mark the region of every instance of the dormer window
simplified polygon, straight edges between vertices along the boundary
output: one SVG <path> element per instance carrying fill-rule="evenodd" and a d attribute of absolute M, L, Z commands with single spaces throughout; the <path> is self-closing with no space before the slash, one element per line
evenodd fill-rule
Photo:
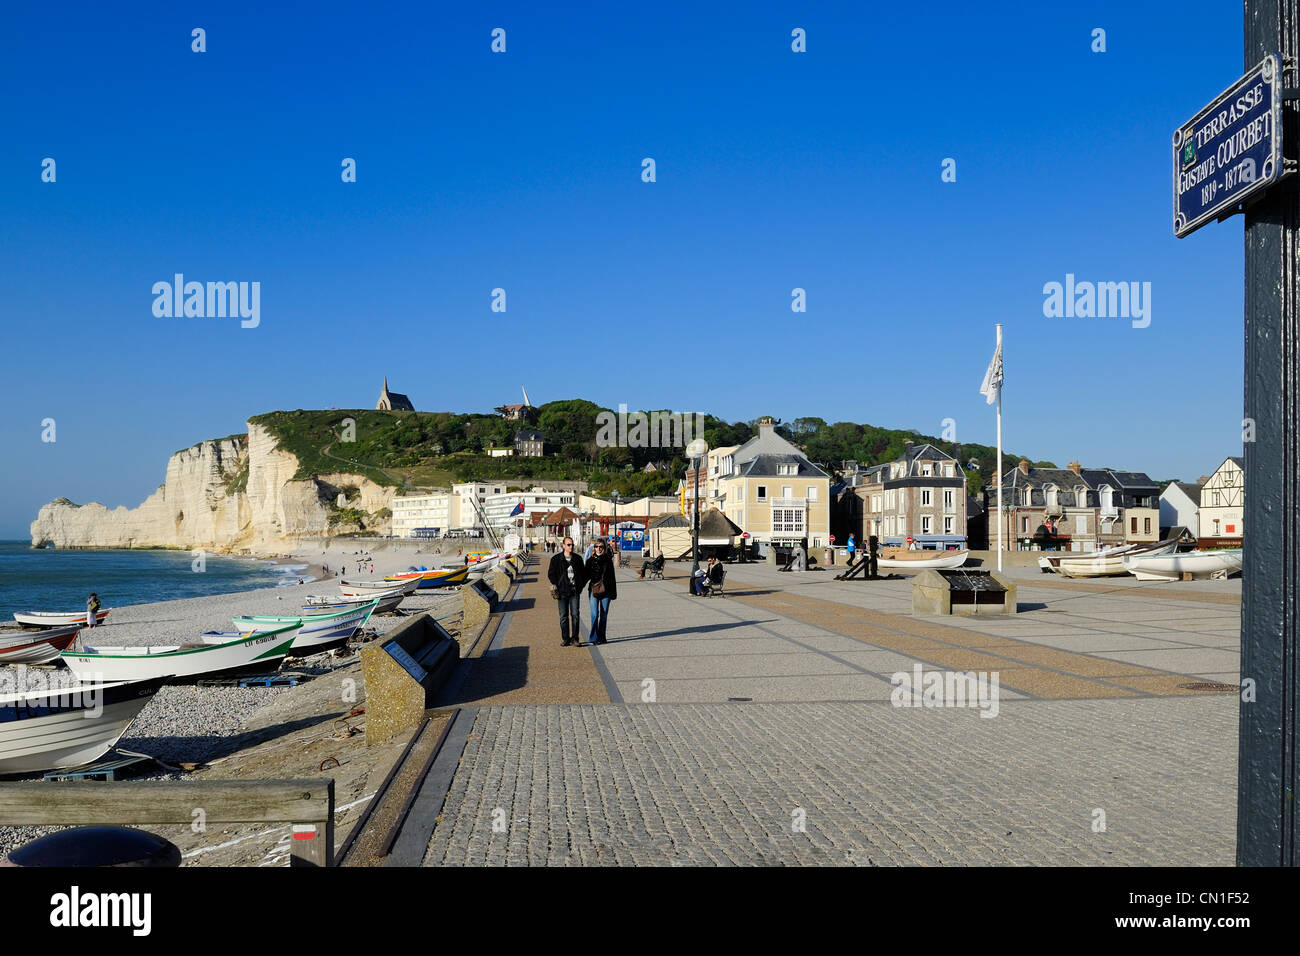
<path fill-rule="evenodd" d="M 1045 489 L 1046 507 L 1054 509 L 1058 507 L 1058 495 L 1056 485 L 1048 485 Z"/>
<path fill-rule="evenodd" d="M 778 464 L 778 475 L 797 475 L 798 471 L 798 466 L 795 464 Z"/>

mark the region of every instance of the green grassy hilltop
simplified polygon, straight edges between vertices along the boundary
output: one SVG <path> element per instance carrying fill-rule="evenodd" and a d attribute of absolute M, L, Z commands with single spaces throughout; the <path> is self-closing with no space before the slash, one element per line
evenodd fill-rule
<path fill-rule="evenodd" d="M 551 402 L 539 407 L 534 426 L 507 421 L 495 414 L 436 412 L 396 412 L 356 409 L 278 411 L 252 417 L 249 422 L 265 428 L 300 461 L 299 479 L 334 472 L 359 473 L 382 485 L 417 488 L 449 487 L 452 482 L 517 478 L 520 488 L 545 480 L 586 480 L 599 495 L 617 490 L 623 496 L 672 493 L 687 464 L 680 448 L 606 448 L 597 446 L 598 412 L 610 411 L 583 399 Z M 800 418 L 777 426 L 777 431 L 804 449 L 810 460 L 832 471 L 843 458 L 869 465 L 896 459 L 908 443 L 927 441 L 950 453 L 954 444 L 910 430 L 886 429 L 846 422 L 828 424 L 819 418 Z M 540 429 L 556 452 L 543 458 L 491 457 L 484 452 L 491 446 L 511 446 L 520 426 Z M 757 432 L 754 422 L 729 423 L 706 414 L 704 436 L 711 447 L 744 443 Z M 975 460 L 977 468 L 966 473 L 972 494 L 993 474 L 995 450 L 987 446 L 966 443 L 960 448 L 963 463 Z M 663 463 L 667 471 L 646 473 L 641 470 L 649 462 Z M 1003 458 L 1010 464 L 1020 457 L 1006 452 Z"/>

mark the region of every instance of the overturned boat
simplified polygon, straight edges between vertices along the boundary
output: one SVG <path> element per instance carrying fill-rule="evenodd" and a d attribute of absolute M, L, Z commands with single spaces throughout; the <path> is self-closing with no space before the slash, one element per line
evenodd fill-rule
<path fill-rule="evenodd" d="M 1180 580 L 1184 574 L 1190 574 L 1193 579 L 1208 579 L 1217 575 L 1228 575 L 1242 570 L 1243 552 L 1240 548 L 1205 551 L 1196 550 L 1182 553 L 1134 555 L 1125 559 L 1125 568 L 1140 580 L 1155 581 L 1171 581 Z"/>

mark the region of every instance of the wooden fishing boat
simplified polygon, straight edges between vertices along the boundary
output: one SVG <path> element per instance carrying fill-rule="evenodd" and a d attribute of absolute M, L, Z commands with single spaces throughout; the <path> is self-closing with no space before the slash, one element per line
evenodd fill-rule
<path fill-rule="evenodd" d="M 420 578 L 412 578 L 405 581 L 383 580 L 351 581 L 345 579 L 340 581 L 339 586 L 340 594 L 349 597 L 377 596 L 376 592 L 390 592 L 400 589 L 401 593 L 408 595 L 414 592 L 419 586 Z"/>
<path fill-rule="evenodd" d="M 87 623 L 87 611 L 74 612 L 16 612 L 12 615 L 16 621 L 23 626 L 45 628 L 75 625 L 85 627 Z M 96 613 L 96 622 L 103 622 L 111 609 L 102 609 Z"/>
<path fill-rule="evenodd" d="M 1082 578 L 1104 576 L 1116 576 L 1128 573 L 1125 559 L 1140 555 L 1159 555 L 1172 553 L 1179 543 L 1175 540 L 1124 545 L 1110 550 L 1091 553 L 1066 553 L 1059 559 L 1056 569 L 1063 577 Z"/>
<path fill-rule="evenodd" d="M 464 584 L 468 574 L 469 566 L 454 569 L 417 570 L 387 577 L 385 580 L 406 582 L 413 578 L 419 580 L 418 589 L 426 589 L 444 587 Z"/>
<path fill-rule="evenodd" d="M 147 680 L 76 685 L 37 692 L 0 695 L 0 775 L 37 772 L 76 767 L 98 759 L 113 747 L 166 680 L 160 677 Z"/>
<path fill-rule="evenodd" d="M 301 627 L 294 641 L 289 656 L 294 657 L 306 656 L 342 646 L 358 631 L 364 627 L 374 612 L 378 602 L 373 600 L 357 608 L 351 608 L 325 614 L 304 614 L 293 617 L 271 616 L 245 616 L 232 619 L 237 630 L 242 633 L 291 623 Z M 216 637 L 215 633 L 204 634 L 205 639 Z"/>
<path fill-rule="evenodd" d="M 219 641 L 200 640 L 196 643 L 167 646 L 81 648 L 62 652 L 61 659 L 83 681 L 116 680 L 141 680 L 166 675 L 169 682 L 180 683 L 211 676 L 227 677 L 245 673 L 267 673 L 276 671 L 289 652 L 302 625 L 295 617 L 290 624 L 230 635 Z"/>
<path fill-rule="evenodd" d="M 879 550 L 878 567 L 882 569 L 900 570 L 953 569 L 961 567 L 969 556 L 969 550 L 938 551 L 920 550 L 912 550 L 901 548 L 883 548 Z"/>
<path fill-rule="evenodd" d="M 354 610 L 372 602 L 377 602 L 373 614 L 385 614 L 396 610 L 405 599 L 406 595 L 399 590 L 391 593 L 373 592 L 365 596 L 355 597 L 320 595 L 308 595 L 302 607 L 306 615 L 317 615 L 337 611 Z"/>
<path fill-rule="evenodd" d="M 80 629 L 76 624 L 65 627 L 44 629 L 37 631 L 5 630 L 0 632 L 0 666 L 16 664 L 42 664 L 57 660 L 61 652 L 69 647 L 76 639 Z"/>
<path fill-rule="evenodd" d="M 1207 551 L 1194 550 L 1189 552 L 1177 553 L 1134 555 L 1125 558 L 1125 568 L 1140 580 L 1153 581 L 1179 581 L 1184 573 L 1191 574 L 1194 579 L 1207 579 L 1218 573 L 1232 574 L 1241 570 L 1243 549 L 1223 549 Z"/>

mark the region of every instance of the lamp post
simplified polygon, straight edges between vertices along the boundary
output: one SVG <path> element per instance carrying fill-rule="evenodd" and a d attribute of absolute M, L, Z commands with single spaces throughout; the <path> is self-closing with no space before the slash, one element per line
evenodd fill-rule
<path fill-rule="evenodd" d="M 610 550 L 611 556 L 616 547 L 618 538 L 617 508 L 620 498 L 619 492 L 614 491 L 612 495 L 613 509 L 612 541 Z"/>
<path fill-rule="evenodd" d="M 708 448 L 707 444 L 703 438 L 697 438 L 688 445 L 685 452 L 686 457 L 693 460 L 694 482 L 694 515 L 692 541 L 692 569 L 688 587 L 689 593 L 694 594 L 694 584 L 699 568 L 699 473 L 701 460 L 707 452 Z"/>

